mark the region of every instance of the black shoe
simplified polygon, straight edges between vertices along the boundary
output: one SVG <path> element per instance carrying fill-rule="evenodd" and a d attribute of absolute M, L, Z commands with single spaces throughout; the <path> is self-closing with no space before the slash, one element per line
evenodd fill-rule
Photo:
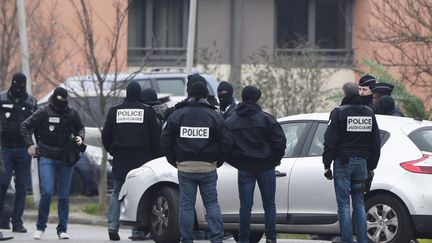
<path fill-rule="evenodd" d="M 119 241 L 120 239 L 120 235 L 119 237 L 118 231 L 114 230 L 108 230 L 109 238 L 112 241 Z"/>
<path fill-rule="evenodd" d="M 13 226 L 12 228 L 12 232 L 19 233 L 27 233 L 27 229 L 22 225 L 18 225 L 20 226 Z"/>
<path fill-rule="evenodd" d="M 7 237 L 3 236 L 3 235 L 0 231 L 0 241 L 4 241 L 13 239 L 13 237 Z"/>

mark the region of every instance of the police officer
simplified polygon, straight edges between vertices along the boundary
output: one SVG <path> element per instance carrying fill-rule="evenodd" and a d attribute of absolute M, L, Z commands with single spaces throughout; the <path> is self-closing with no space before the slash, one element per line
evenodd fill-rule
<path fill-rule="evenodd" d="M 257 181 L 261 193 L 265 215 L 265 224 L 266 242 L 271 243 L 276 243 L 276 217 L 275 194 L 276 189 L 275 168 L 283 157 L 286 145 L 286 139 L 283 130 L 275 118 L 269 114 L 262 111 L 260 106 L 257 103 L 261 95 L 260 90 L 254 86 L 246 86 L 242 91 L 242 102 L 237 107 L 235 111 L 226 121 L 227 126 L 233 133 L 234 141 L 230 161 L 234 166 L 238 168 L 238 185 L 240 201 L 240 220 L 239 243 L 248 243 L 250 235 L 250 220 L 254 194 L 255 185 Z"/>
<path fill-rule="evenodd" d="M 378 106 L 378 114 L 394 116 L 404 117 L 404 114 L 397 108 L 396 108 L 394 99 L 390 96 L 386 95 L 379 97 Z"/>
<path fill-rule="evenodd" d="M 376 112 L 376 108 L 373 103 L 373 97 L 372 90 L 375 86 L 376 84 L 376 78 L 368 74 L 366 74 L 360 78 L 359 83 L 359 94 L 361 97 L 364 105 L 368 106 L 370 108 L 375 112 Z"/>
<path fill-rule="evenodd" d="M 394 86 L 394 85 L 386 83 L 378 83 L 372 88 L 373 98 L 373 103 L 375 107 L 378 107 L 378 102 L 381 97 L 385 95 L 391 96 Z"/>
<path fill-rule="evenodd" d="M 234 100 L 233 93 L 233 87 L 230 83 L 226 81 L 222 81 L 218 86 L 217 91 L 219 102 L 220 112 L 224 119 L 226 119 L 234 112 L 236 105 L 235 98 Z"/>
<path fill-rule="evenodd" d="M 37 229 L 32 237 L 38 240 L 42 239 L 47 223 L 51 201 L 55 188 L 57 189 L 59 222 L 56 229 L 59 239 L 70 239 L 67 233 L 67 229 L 69 210 L 69 198 L 73 167 L 66 163 L 63 156 L 68 141 L 73 137 L 77 145 L 82 145 L 85 134 L 85 130 L 80 118 L 79 113 L 68 105 L 69 94 L 64 88 L 58 87 L 54 91 L 49 100 L 50 103 L 40 108 L 31 116 L 22 123 L 21 131 L 28 149 L 28 153 L 32 156 L 39 155 L 39 172 L 41 193 L 41 197 L 38 210 Z M 34 132 L 38 146 L 38 151 L 37 153 L 31 137 Z M 56 178 L 57 185 L 53 185 Z"/>
<path fill-rule="evenodd" d="M 0 147 L 0 173 L 4 173 L 5 172 L 4 163 L 3 157 L 1 151 L 1 146 Z M 0 241 L 4 241 L 13 239 L 13 237 L 9 237 L 3 236 L 3 234 L 4 233 L 0 232 Z M 0 215 L 2 215 L 3 208 L 4 204 L 4 200 L 2 201 L 0 201 Z M 1 141 L 0 140 L 0 145 L 1 145 Z M 0 125 L 0 129 L 1 131 L 1 127 Z"/>
<path fill-rule="evenodd" d="M 342 242 L 353 242 L 353 230 L 350 209 L 350 193 L 352 198 L 354 221 L 358 243 L 367 243 L 367 233 L 366 218 L 363 195 L 365 188 L 365 183 L 368 176 L 377 166 L 380 155 L 380 135 L 379 130 L 375 116 L 372 110 L 366 106 L 364 106 L 356 84 L 352 83 L 346 83 L 343 87 L 344 97 L 340 106 L 331 112 L 327 129 L 324 136 L 324 145 L 323 160 L 325 171 L 324 175 L 328 179 L 332 179 L 331 163 L 334 162 L 334 180 Z"/>
<path fill-rule="evenodd" d="M 162 133 L 162 148 L 169 163 L 177 167 L 180 193 L 180 202 L 179 223 L 181 242 L 186 243 L 193 242 L 193 229 L 195 220 L 194 213 L 197 188 L 199 186 L 202 199 L 206 208 L 207 220 L 210 230 L 210 242 L 215 243 L 222 242 L 224 233 L 223 228 L 223 224 L 217 197 L 216 185 L 217 177 L 216 167 L 226 160 L 226 156 L 230 150 L 232 142 L 231 134 L 224 124 L 223 118 L 214 110 L 217 108 L 209 104 L 206 98 L 208 94 L 207 86 L 201 82 L 197 82 L 188 89 L 189 99 L 168 118 L 166 125 Z"/>
<path fill-rule="evenodd" d="M 26 92 L 26 76 L 21 73 L 14 73 L 11 85 L 9 89 L 0 93 L 0 119 L 2 128 L 1 135 L 1 140 L 3 151 L 3 155 L 5 163 L 5 172 L 0 174 L 0 201 L 2 205 L 13 173 L 15 174 L 15 185 L 16 189 L 14 207 L 12 218 L 12 232 L 26 233 L 27 229 L 23 225 L 22 217 L 25 205 L 26 191 L 26 187 L 30 180 L 30 171 L 31 159 L 27 152 L 27 148 L 20 131 L 20 124 L 36 110 L 36 99 Z"/>
<path fill-rule="evenodd" d="M 115 241 L 121 240 L 118 233 L 119 227 L 120 204 L 118 200 L 119 193 L 128 172 L 155 158 L 157 155 L 161 154 L 160 149 L 160 134 L 158 130 L 155 113 L 151 108 L 140 101 L 141 91 L 141 87 L 138 82 L 133 81 L 127 85 L 125 101 L 121 104 L 113 107 L 109 110 L 105 124 L 102 133 L 102 141 L 105 148 L 113 157 L 112 171 L 113 173 L 113 190 L 108 213 L 108 229 L 109 239 Z"/>

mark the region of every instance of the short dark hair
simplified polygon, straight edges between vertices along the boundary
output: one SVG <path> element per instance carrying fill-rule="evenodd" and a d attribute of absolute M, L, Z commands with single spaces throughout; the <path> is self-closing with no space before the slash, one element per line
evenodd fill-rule
<path fill-rule="evenodd" d="M 344 96 L 352 96 L 359 95 L 359 89 L 358 85 L 352 82 L 348 82 L 344 84 L 342 88 L 344 93 Z"/>

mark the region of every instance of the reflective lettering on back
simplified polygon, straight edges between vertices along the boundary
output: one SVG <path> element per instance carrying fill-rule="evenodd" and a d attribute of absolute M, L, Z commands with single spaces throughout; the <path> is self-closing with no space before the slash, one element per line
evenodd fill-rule
<path fill-rule="evenodd" d="M 13 104 L 2 104 L 2 107 L 5 108 L 13 109 Z"/>
<path fill-rule="evenodd" d="M 118 111 L 117 109 L 116 119 L 116 123 L 144 123 L 144 109 L 119 109 Z"/>
<path fill-rule="evenodd" d="M 189 127 L 181 126 L 180 129 L 180 137 L 183 138 L 195 138 L 208 139 L 209 137 L 209 127 Z"/>
<path fill-rule="evenodd" d="M 371 132 L 372 130 L 372 117 L 368 116 L 348 116 L 347 119 L 347 132 Z"/>
<path fill-rule="evenodd" d="M 60 123 L 60 118 L 58 117 L 49 117 L 48 121 L 50 122 L 48 123 Z"/>

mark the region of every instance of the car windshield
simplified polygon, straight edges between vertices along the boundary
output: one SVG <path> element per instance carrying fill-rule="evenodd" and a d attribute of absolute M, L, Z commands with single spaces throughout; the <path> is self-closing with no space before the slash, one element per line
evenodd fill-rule
<path fill-rule="evenodd" d="M 409 137 L 414 144 L 422 151 L 428 152 L 432 152 L 432 127 L 427 127 L 419 129 L 418 129 L 412 132 L 409 136 Z"/>

